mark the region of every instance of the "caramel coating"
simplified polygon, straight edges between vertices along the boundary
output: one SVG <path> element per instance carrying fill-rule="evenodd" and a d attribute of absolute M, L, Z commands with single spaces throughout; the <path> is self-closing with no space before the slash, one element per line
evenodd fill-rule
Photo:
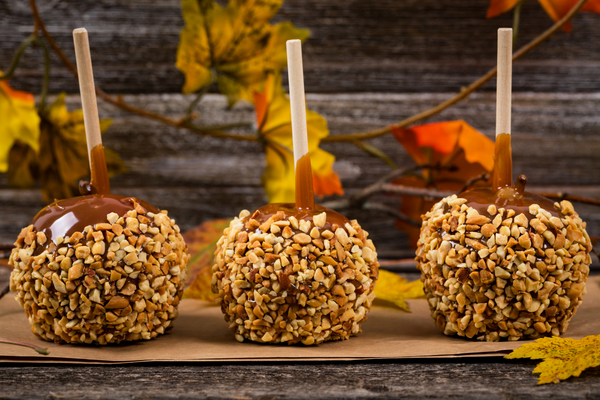
<path fill-rule="evenodd" d="M 318 344 L 332 340 L 348 339 L 351 335 L 359 333 L 374 298 L 374 285 L 378 275 L 377 254 L 371 240 L 367 239 L 368 234 L 356 221 L 340 226 L 335 223 L 328 224 L 326 212 L 315 216 L 310 220 L 299 220 L 280 211 L 261 224 L 251 217 L 245 209 L 225 230 L 217 245 L 213 270 L 212 289 L 216 294 L 225 318 L 238 341 L 250 340 L 265 343 L 302 343 L 306 345 Z"/>
<path fill-rule="evenodd" d="M 147 340 L 165 332 L 177 316 L 177 307 L 182 295 L 189 255 L 178 227 L 164 210 L 159 213 L 148 212 L 136 203 L 134 209 L 121 216 L 115 213 L 108 214 L 105 220 L 65 237 L 59 237 L 53 242 L 42 232 L 36 232 L 32 224 L 22 230 L 10 255 L 9 263 L 14 266 L 10 280 L 10 289 L 16 292 L 15 299 L 24 308 L 34 334 L 44 340 L 65 343 L 108 344 L 124 341 Z"/>
<path fill-rule="evenodd" d="M 441 200 L 424 216 L 416 257 L 433 319 L 443 333 L 450 336 L 455 335 L 487 341 L 533 339 L 565 332 L 586 291 L 585 284 L 589 273 L 591 241 L 585 229 L 586 224 L 581 220 L 570 202 L 554 203 L 554 215 L 535 204 L 529 206 L 530 219 L 512 209 L 497 208 L 493 205 L 483 214 L 465 204 L 467 200 L 454 195 Z"/>

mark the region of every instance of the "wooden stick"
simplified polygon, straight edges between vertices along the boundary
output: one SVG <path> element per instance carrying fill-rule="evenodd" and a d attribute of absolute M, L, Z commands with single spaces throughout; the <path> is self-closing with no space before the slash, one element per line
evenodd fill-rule
<path fill-rule="evenodd" d="M 308 145 L 306 112 L 301 45 L 301 40 L 287 40 L 287 50 L 291 114 L 294 159 L 295 173 L 295 189 L 296 209 L 310 210 L 314 209 L 314 197 L 313 178 Z"/>
<path fill-rule="evenodd" d="M 95 89 L 87 29 L 83 28 L 78 28 L 73 31 L 78 74 L 86 135 L 91 177 L 90 183 L 91 193 L 106 195 L 110 193 L 110 185 L 104 151 L 101 138 L 101 132 L 97 107 Z"/>
<path fill-rule="evenodd" d="M 92 159 L 92 149 L 97 146 L 102 144 L 100 126 L 97 107 L 95 90 L 88 36 L 88 31 L 84 28 L 78 28 L 73 31 L 74 42 L 82 105 L 87 142 L 88 153 L 91 167 Z"/>
<path fill-rule="evenodd" d="M 512 28 L 500 28 L 498 31 L 498 48 L 497 61 L 498 65 L 497 80 L 496 124 L 496 136 L 504 133 L 511 134 L 511 103 L 512 81 Z"/>
<path fill-rule="evenodd" d="M 301 157 L 308 153 L 307 127 L 306 118 L 306 111 L 302 60 L 301 41 L 297 39 L 287 41 L 287 49 L 288 69 L 290 96 L 292 124 L 294 161 L 296 166 Z"/>

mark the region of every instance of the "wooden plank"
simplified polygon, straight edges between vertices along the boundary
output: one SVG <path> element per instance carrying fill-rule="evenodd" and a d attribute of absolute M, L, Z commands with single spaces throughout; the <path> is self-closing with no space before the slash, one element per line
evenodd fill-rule
<path fill-rule="evenodd" d="M 291 20 L 296 26 L 311 29 L 312 35 L 304 47 L 307 92 L 362 92 L 366 91 L 429 92 L 455 91 L 480 76 L 495 64 L 496 31 L 498 27 L 513 25 L 511 12 L 487 21 L 485 15 L 489 1 L 417 0 L 404 1 L 384 0 L 368 1 L 293 0 L 285 3 L 273 22 Z M 60 1 L 40 1 L 39 7 L 50 31 L 67 54 L 73 59 L 72 29 L 84 25 L 89 30 L 96 79 L 99 85 L 109 92 L 124 93 L 147 93 L 180 92 L 184 77 L 174 66 L 180 30 L 183 25 L 179 0 L 148 1 L 144 0 L 118 1 L 110 0 Z M 599 15 L 582 13 L 575 18 L 572 34 L 559 33 L 514 66 L 514 91 L 528 91 L 591 92 L 600 90 L 600 42 Z M 15 48 L 32 30 L 33 25 L 27 2 L 22 0 L 0 2 L 0 68 L 7 68 Z M 523 7 L 518 48 L 553 24 L 537 2 L 526 2 Z M 38 92 L 43 69 L 40 49 L 28 51 L 13 83 L 19 89 Z M 78 93 L 77 82 L 53 55 L 51 91 Z M 494 86 L 487 84 L 485 90 L 493 90 Z"/>
<path fill-rule="evenodd" d="M 366 399 L 410 398 L 415 399 L 444 399 L 455 397 L 467 400 L 482 399 L 525 398 L 535 400 L 554 398 L 595 398 L 600 396 L 600 369 L 592 368 L 584 371 L 580 377 L 567 380 L 557 385 L 536 385 L 538 375 L 532 373 L 536 363 L 523 360 L 504 361 L 487 358 L 472 358 L 459 360 L 421 360 L 394 362 L 327 363 L 215 364 L 172 365 L 140 364 L 128 366 L 42 365 L 3 365 L 0 369 L 0 380 L 5 396 L 13 399 L 48 398 L 84 398 L 93 393 L 95 397 L 116 399 L 147 398 L 199 399 L 214 398 L 259 399 Z M 266 351 L 276 351 L 275 347 L 264 347 Z"/>
<path fill-rule="evenodd" d="M 165 126 L 124 112 L 99 100 L 100 118 L 113 118 L 113 124 L 104 136 L 105 145 L 118 151 L 131 172 L 112 179 L 114 193 L 135 195 L 171 212 L 184 230 L 211 218 L 230 218 L 244 208 L 252 210 L 267 202 L 259 182 L 266 163 L 259 143 L 216 139 Z M 514 95 L 513 126 L 514 172 L 528 175 L 530 184 L 542 191 L 562 191 L 600 198 L 600 136 L 598 132 L 600 125 L 600 94 L 538 94 L 518 93 Z M 389 124 L 434 105 L 446 98 L 449 94 L 368 94 L 308 94 L 308 106 L 326 116 L 333 135 L 371 129 Z M 369 156 L 350 143 L 327 143 L 322 146 L 338 157 L 334 168 L 339 173 L 347 194 L 355 193 L 391 171 L 386 164 Z M 7 188 L 6 175 L 0 175 L 0 243 L 11 243 L 19 232 L 44 205 L 39 190 L 17 190 Z M 394 227 L 394 218 L 376 211 L 350 210 L 348 215 L 359 220 L 369 232 L 383 255 L 391 257 L 411 256 L 404 234 Z M 464 102 L 444 112 L 432 120 L 450 120 L 462 118 L 492 138 L 494 129 L 495 99 L 492 93 L 474 94 Z M 225 99 L 218 95 L 208 95 L 200 102 L 198 122 L 204 124 L 253 121 L 253 110 L 250 105 L 241 103 L 227 110 Z M 132 104 L 173 116 L 180 115 L 192 97 L 175 94 L 129 95 L 123 98 Z M 407 166 L 413 162 L 390 134 L 369 142 L 383 149 L 398 165 Z M 577 209 L 588 222 L 588 232 L 593 235 L 600 235 L 600 207 L 577 205 Z M 80 108 L 79 95 L 67 96 L 67 105 L 70 110 Z M 396 197 L 378 196 L 376 200 L 394 207 L 400 207 Z"/>

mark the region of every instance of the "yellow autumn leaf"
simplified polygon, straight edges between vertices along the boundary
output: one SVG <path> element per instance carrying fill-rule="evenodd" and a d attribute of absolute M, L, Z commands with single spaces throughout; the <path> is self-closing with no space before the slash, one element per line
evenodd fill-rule
<path fill-rule="evenodd" d="M 44 199 L 48 202 L 58 199 L 68 198 L 78 195 L 78 181 L 83 178 L 89 176 L 89 162 L 82 109 L 71 112 L 67 110 L 65 102 L 65 94 L 61 93 L 43 116 L 41 127 L 40 150 L 38 161 Z M 125 166 L 116 153 L 108 150 L 105 154 L 110 176 L 125 171 Z M 100 120 L 101 131 L 104 132 L 110 125 L 112 120 Z"/>
<path fill-rule="evenodd" d="M 212 270 L 214 255 L 216 244 L 222 235 L 225 228 L 229 226 L 229 220 L 225 219 L 218 219 L 204 222 L 200 225 L 185 232 L 183 236 L 187 245 L 190 256 L 188 264 L 188 278 L 186 282 L 186 288 L 184 292 L 184 298 L 191 298 L 201 300 L 212 301 L 218 296 L 211 291 Z"/>
<path fill-rule="evenodd" d="M 410 312 L 406 299 L 414 299 L 425 298 L 422 281 L 418 280 L 410 282 L 395 273 L 380 269 L 378 279 L 375 286 L 375 300 L 374 305 L 383 306 L 389 306 L 393 305 L 405 311 Z"/>
<path fill-rule="evenodd" d="M 526 358 L 543 360 L 532 372 L 540 374 L 538 384 L 553 383 L 557 383 L 572 376 L 578 377 L 585 369 L 600 366 L 600 335 L 591 335 L 578 340 L 567 338 L 553 337 L 549 337 L 538 339 L 533 343 L 527 343 L 508 354 L 505 358 L 509 359 Z"/>
<path fill-rule="evenodd" d="M 290 100 L 282 90 L 280 79 L 271 74 L 267 79 L 263 93 L 254 92 L 254 98 L 259 136 L 265 148 L 266 162 L 267 166 L 262 178 L 263 186 L 271 203 L 295 202 L 295 183 Z M 333 155 L 319 148 L 320 140 L 329 135 L 326 120 L 316 112 L 307 110 L 307 122 L 308 144 L 312 167 L 314 192 L 318 196 L 338 194 L 342 196 L 343 192 L 339 178 L 332 168 L 335 159 Z"/>
<path fill-rule="evenodd" d="M 177 54 L 176 67 L 185 74 L 184 93 L 193 93 L 209 85 L 213 82 L 217 83 L 220 91 L 227 96 L 230 106 L 239 99 L 252 100 L 252 93 L 259 88 L 270 72 L 280 73 L 286 66 L 286 53 L 285 42 L 290 39 L 306 40 L 310 31 L 296 28 L 289 21 L 271 25 L 268 21 L 276 14 L 282 4 L 282 0 L 230 0 L 226 7 L 222 7 L 213 0 L 182 0 L 182 9 L 185 25 L 181 32 Z"/>
<path fill-rule="evenodd" d="M 40 119 L 35 107 L 35 100 L 32 94 L 15 90 L 10 87 L 6 81 L 2 80 L 0 83 L 0 172 L 7 172 L 9 168 L 9 153 L 14 144 L 18 141 L 30 147 L 34 152 L 38 152 L 39 148 L 40 124 Z"/>

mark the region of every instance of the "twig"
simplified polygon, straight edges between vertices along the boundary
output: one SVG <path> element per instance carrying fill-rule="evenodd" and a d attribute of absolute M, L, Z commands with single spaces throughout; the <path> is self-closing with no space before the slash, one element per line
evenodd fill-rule
<path fill-rule="evenodd" d="M 555 200 L 564 200 L 573 201 L 581 203 L 593 205 L 600 206 L 600 199 L 591 198 L 577 195 L 571 195 L 567 193 L 557 192 L 559 193 L 537 193 L 540 195 Z"/>
<path fill-rule="evenodd" d="M 50 54 L 47 46 L 37 35 L 35 31 L 21 43 L 17 49 L 9 67 L 5 74 L 0 76 L 0 80 L 8 80 L 12 78 L 26 49 L 31 45 L 35 43 L 41 45 L 44 53 L 44 76 L 40 98 L 39 109 L 42 110 L 45 108 L 45 103 L 48 91 L 50 75 Z"/>
<path fill-rule="evenodd" d="M 27 347 L 33 350 L 42 355 L 48 355 L 50 354 L 47 348 L 42 348 L 32 344 L 22 342 L 18 342 L 10 340 L 1 339 L 0 342 L 1 343 L 20 346 Z"/>
<path fill-rule="evenodd" d="M 461 193 L 467 190 L 473 186 L 476 182 L 481 181 L 486 181 L 490 178 L 488 173 L 483 173 L 470 179 L 466 182 L 464 186 L 459 192 L 460 193 Z"/>
<path fill-rule="evenodd" d="M 322 204 L 323 206 L 337 210 L 341 210 L 351 208 L 365 208 L 365 204 L 368 198 L 379 193 L 384 193 L 417 197 L 422 197 L 428 199 L 441 199 L 451 195 L 454 193 L 432 189 L 418 188 L 378 181 L 378 182 L 366 187 L 356 194 L 348 197 L 329 201 Z"/>
<path fill-rule="evenodd" d="M 436 190 L 417 188 L 395 184 L 390 184 L 389 182 L 399 177 L 410 175 L 417 171 L 430 169 L 441 170 L 452 170 L 453 166 L 443 167 L 436 165 L 426 165 L 418 166 L 419 165 L 397 169 L 384 176 L 374 183 L 364 188 L 359 192 L 348 197 L 329 201 L 322 204 L 323 206 L 338 210 L 353 208 L 365 208 L 365 204 L 370 197 L 376 194 L 385 192 L 402 195 L 431 198 L 433 199 L 442 198 L 451 194 L 442 192 Z M 407 223 L 415 222 L 409 219 Z"/>
<path fill-rule="evenodd" d="M 36 43 L 39 43 L 42 47 L 44 54 L 44 76 L 41 93 L 40 95 L 39 110 L 44 110 L 46 105 L 46 100 L 48 93 L 50 77 L 50 65 L 51 63 L 49 50 L 45 42 L 39 38 L 37 38 Z"/>
<path fill-rule="evenodd" d="M 480 78 L 451 98 L 430 109 L 405 119 L 393 125 L 362 133 L 355 133 L 343 135 L 329 136 L 322 139 L 322 142 L 333 142 L 371 139 L 390 132 L 391 128 L 399 128 L 408 126 L 437 114 L 467 97 L 496 75 L 497 69 L 498 68 L 494 67 Z M 550 37 L 571 19 L 580 9 L 585 4 L 587 0 L 579 0 L 577 4 L 560 20 L 547 30 L 513 54 L 513 62 L 534 49 Z"/>
<path fill-rule="evenodd" d="M 516 44 L 517 40 L 519 31 L 520 21 L 520 17 L 522 6 L 524 2 L 524 0 L 519 0 L 519 1 L 513 10 L 513 39 L 512 37 L 513 43 L 513 48 Z"/>
<path fill-rule="evenodd" d="M 185 117 L 186 120 L 192 120 L 192 117 L 194 109 L 201 100 L 203 96 L 207 93 L 210 87 L 210 85 L 206 85 L 199 91 L 194 99 L 189 105 L 186 112 Z"/>
<path fill-rule="evenodd" d="M 0 291 L 0 299 L 2 299 L 4 295 L 6 295 L 10 290 L 10 285 L 8 282 L 5 287 Z"/>
<path fill-rule="evenodd" d="M 25 39 L 19 46 L 16 50 L 10 65 L 8 69 L 4 74 L 0 76 L 0 80 L 8 80 L 12 78 L 16 69 L 25 50 L 33 43 L 38 39 L 36 35 L 32 34 Z"/>
<path fill-rule="evenodd" d="M 380 203 L 366 201 L 363 206 L 363 209 L 368 210 L 376 210 L 385 212 L 408 224 L 412 226 L 419 227 L 421 226 L 421 222 L 412 219 L 406 215 L 400 212 L 396 209 L 387 205 Z"/>
<path fill-rule="evenodd" d="M 427 166 L 420 166 L 416 165 L 414 166 L 397 169 L 392 171 L 378 180 L 375 184 L 379 183 L 379 184 L 392 181 L 393 180 L 400 177 L 405 176 L 417 171 L 428 168 Z"/>
<path fill-rule="evenodd" d="M 441 191 L 433 189 L 426 189 L 394 184 L 383 184 L 380 188 L 380 192 L 388 193 L 392 194 L 405 195 L 417 197 L 421 197 L 431 199 L 441 199 L 445 197 L 449 196 L 453 194 L 453 192 L 449 192 Z"/>

